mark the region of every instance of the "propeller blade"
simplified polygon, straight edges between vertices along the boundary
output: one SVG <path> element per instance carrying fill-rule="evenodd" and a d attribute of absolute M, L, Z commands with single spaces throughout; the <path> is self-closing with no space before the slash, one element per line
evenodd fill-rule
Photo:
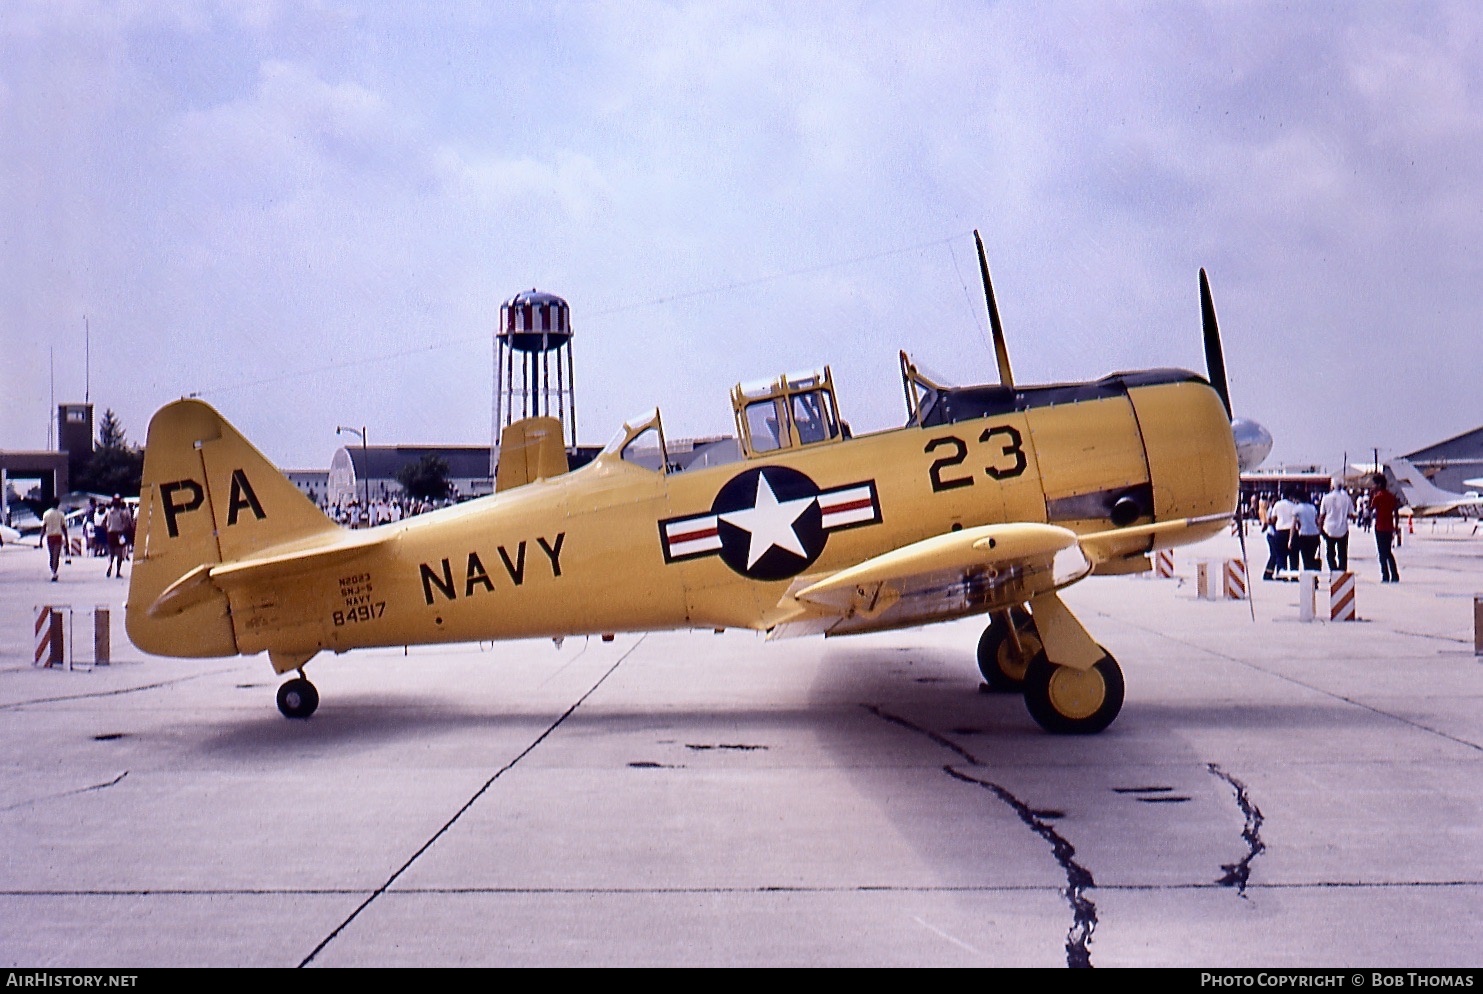
<path fill-rule="evenodd" d="M 1228 418 L 1233 416 L 1217 318 L 1205 268 L 1200 269 L 1201 304 L 1205 354 L 1209 381 L 1223 402 Z"/>
<path fill-rule="evenodd" d="M 977 230 L 974 230 L 974 236 L 991 326 L 991 330 L 1001 385 L 1013 390 L 1014 384 L 1005 339 L 995 296 L 993 290 L 983 244 Z"/>
<path fill-rule="evenodd" d="M 1250 563 L 1247 551 L 1245 523 L 1243 519 L 1242 509 L 1238 504 L 1234 519 L 1234 526 L 1238 535 L 1244 573 L 1247 578 L 1247 584 L 1246 597 L 1252 622 L 1256 621 L 1254 609 L 1254 586 L 1250 581 L 1251 576 Z"/>

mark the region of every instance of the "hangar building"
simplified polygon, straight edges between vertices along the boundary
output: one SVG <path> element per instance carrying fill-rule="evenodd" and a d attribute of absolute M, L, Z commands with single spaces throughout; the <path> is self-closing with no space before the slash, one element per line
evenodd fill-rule
<path fill-rule="evenodd" d="M 1461 493 L 1478 488 L 1466 485 L 1465 480 L 1483 478 L 1483 426 L 1402 456 L 1414 465 L 1438 487 L 1444 490 Z"/>

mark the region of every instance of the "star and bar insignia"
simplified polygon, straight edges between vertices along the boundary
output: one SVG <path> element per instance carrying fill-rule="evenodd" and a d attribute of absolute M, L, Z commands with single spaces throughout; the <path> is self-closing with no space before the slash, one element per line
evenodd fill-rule
<path fill-rule="evenodd" d="M 874 479 L 822 491 L 806 474 L 785 467 L 771 466 L 748 470 L 729 480 L 716 495 L 709 513 L 666 519 L 658 524 L 666 564 L 717 554 L 735 572 L 756 580 L 777 580 L 795 576 L 807 569 L 821 555 L 831 531 L 879 523 L 882 518 Z"/>

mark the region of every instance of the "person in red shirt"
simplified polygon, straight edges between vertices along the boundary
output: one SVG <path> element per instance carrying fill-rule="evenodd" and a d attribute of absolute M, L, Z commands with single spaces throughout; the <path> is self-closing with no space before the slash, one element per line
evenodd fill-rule
<path fill-rule="evenodd" d="M 1392 543 L 1397 537 L 1399 529 L 1398 522 L 1399 503 L 1395 495 L 1389 491 L 1384 474 L 1375 474 L 1371 499 L 1371 507 L 1374 517 L 1373 525 L 1383 582 L 1399 582 L 1398 568 L 1392 550 Z"/>

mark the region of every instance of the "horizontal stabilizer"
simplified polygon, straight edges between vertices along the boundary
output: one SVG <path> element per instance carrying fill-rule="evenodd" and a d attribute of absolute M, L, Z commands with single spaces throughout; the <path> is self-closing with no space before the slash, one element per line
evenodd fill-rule
<path fill-rule="evenodd" d="M 207 600 L 219 592 L 224 592 L 254 584 L 268 584 L 296 575 L 337 565 L 393 538 L 395 533 L 379 530 L 345 531 L 333 533 L 331 544 L 319 543 L 311 547 L 278 552 L 223 564 L 203 564 L 194 568 L 170 585 L 149 606 L 146 613 L 153 618 L 171 617 Z"/>

